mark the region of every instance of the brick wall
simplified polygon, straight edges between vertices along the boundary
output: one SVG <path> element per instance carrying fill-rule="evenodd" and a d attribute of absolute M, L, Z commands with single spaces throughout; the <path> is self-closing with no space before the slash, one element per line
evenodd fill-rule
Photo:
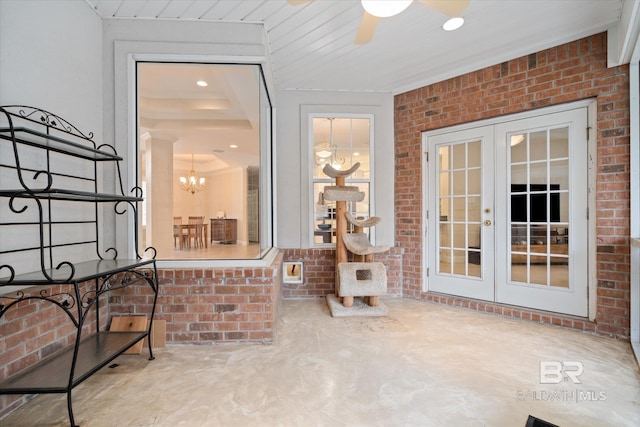
<path fill-rule="evenodd" d="M 154 319 L 166 319 L 166 343 L 177 344 L 208 344 L 226 342 L 251 342 L 270 343 L 274 340 L 276 331 L 274 325 L 277 320 L 281 290 L 281 268 L 282 254 L 279 254 L 275 262 L 269 267 L 170 269 L 159 269 L 160 290 Z M 149 313 L 153 297 L 147 286 L 133 286 L 113 293 L 110 297 L 110 312 L 111 316 Z"/>
<path fill-rule="evenodd" d="M 50 302 L 38 300 L 24 300 L 8 309 L 6 313 L 0 320 L 0 382 L 9 377 L 31 366 L 40 360 L 75 342 L 76 330 L 69 318 L 60 308 Z M 0 395 L 0 418 L 19 407 L 33 396 L 24 395 Z M 42 291 L 50 295 L 60 295 L 66 293 L 73 293 L 73 287 L 69 285 L 57 285 L 52 286 L 32 288 L 24 292 L 26 296 L 37 294 Z M 96 325 L 95 308 L 90 311 L 84 324 L 83 336 L 95 331 Z M 106 304 L 102 303 L 100 312 L 101 324 L 101 330 L 105 329 L 108 312 Z M 81 295 L 94 286 L 93 282 L 87 282 L 80 286 Z M 0 298 L 0 304 L 8 305 L 12 300 Z M 58 301 L 71 300 L 63 296 L 54 298 Z M 76 304 L 71 309 L 74 314 Z"/>
<path fill-rule="evenodd" d="M 421 267 L 422 248 L 421 223 L 421 135 L 424 131 L 590 98 L 597 99 L 597 181 L 596 196 L 597 210 L 595 216 L 597 231 L 597 302 L 596 325 L 584 327 L 599 334 L 624 338 L 629 337 L 630 236 L 629 213 L 630 204 L 629 185 L 629 82 L 628 65 L 607 69 L 606 34 L 599 34 L 401 94 L 395 97 L 395 160 L 396 173 L 395 190 L 396 242 L 406 250 L 403 258 L 404 296 L 433 300 L 433 296 L 421 293 L 423 271 Z M 449 299 L 445 298 L 440 302 L 449 303 Z M 525 310 L 528 316 L 535 312 Z M 562 323 L 562 316 L 555 316 Z"/>
<path fill-rule="evenodd" d="M 303 284 L 291 284 L 283 283 L 282 294 L 284 298 L 294 298 L 323 297 L 335 291 L 335 248 L 313 248 L 309 249 L 284 249 L 284 261 L 303 261 Z M 374 260 L 383 263 L 387 270 L 387 295 L 402 296 L 403 270 L 403 249 L 398 247 L 392 247 L 387 253 L 375 254 Z"/>

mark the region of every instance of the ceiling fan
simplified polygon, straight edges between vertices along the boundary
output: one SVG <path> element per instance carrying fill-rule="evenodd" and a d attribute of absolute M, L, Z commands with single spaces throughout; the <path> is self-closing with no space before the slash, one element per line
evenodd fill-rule
<path fill-rule="evenodd" d="M 414 0 L 361 0 L 363 8 L 363 15 L 354 42 L 356 44 L 364 44 L 371 41 L 375 32 L 379 19 L 394 16 L 401 12 L 411 5 Z M 436 10 L 446 15 L 451 19 L 456 18 L 460 18 L 468 6 L 471 0 L 415 0 L 426 6 Z M 288 0 L 289 4 L 296 5 L 302 4 L 313 0 Z"/>

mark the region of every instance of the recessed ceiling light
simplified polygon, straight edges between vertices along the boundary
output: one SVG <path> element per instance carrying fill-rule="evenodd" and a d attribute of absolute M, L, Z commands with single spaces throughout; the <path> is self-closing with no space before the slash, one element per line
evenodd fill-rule
<path fill-rule="evenodd" d="M 358 156 L 361 154 L 358 152 L 354 152 L 353 154 L 354 156 Z"/>
<path fill-rule="evenodd" d="M 238 146 L 234 144 L 232 144 L 228 147 L 233 148 L 238 148 Z"/>
<path fill-rule="evenodd" d="M 464 19 L 461 17 L 455 17 L 448 20 L 443 24 L 442 28 L 446 31 L 453 31 L 460 28 L 464 23 Z"/>
<path fill-rule="evenodd" d="M 201 87 L 205 87 L 209 85 L 208 84 L 206 81 L 200 80 L 199 79 L 196 84 Z"/>

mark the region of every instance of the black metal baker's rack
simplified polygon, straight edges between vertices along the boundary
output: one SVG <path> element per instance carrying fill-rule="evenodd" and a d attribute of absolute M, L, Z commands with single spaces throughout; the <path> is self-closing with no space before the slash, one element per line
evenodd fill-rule
<path fill-rule="evenodd" d="M 138 203 L 143 200 L 142 190 L 137 186 L 125 195 L 119 163 L 122 159 L 111 144 L 95 144 L 92 133 L 85 134 L 60 116 L 40 108 L 18 105 L 0 106 L 0 325 L 8 312 L 35 301 L 50 303 L 64 314 L 76 331 L 73 344 L 41 359 L 35 364 L 0 382 L 0 394 L 66 393 L 70 426 L 75 427 L 71 390 L 142 339 L 150 336 L 158 292 L 158 280 L 154 248 L 144 249 L 145 258 L 138 251 Z M 106 293 L 139 283 L 148 285 L 154 294 L 147 330 L 138 332 L 108 332 L 100 320 L 100 305 Z M 115 247 L 102 248 L 103 224 L 109 216 L 102 208 L 106 204 L 113 204 L 112 217 L 127 215 L 133 226 L 135 258 L 120 258 Z M 113 177 L 113 191 L 102 191 L 104 176 Z M 24 271 L 24 265 L 39 265 L 39 268 Z M 149 361 L 154 359 L 149 338 Z M 95 322 L 95 328 L 84 327 Z"/>

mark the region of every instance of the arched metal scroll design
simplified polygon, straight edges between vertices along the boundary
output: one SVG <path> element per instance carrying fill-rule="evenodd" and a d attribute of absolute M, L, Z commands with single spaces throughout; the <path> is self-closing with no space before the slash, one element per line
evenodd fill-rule
<path fill-rule="evenodd" d="M 16 119 L 21 123 L 30 122 L 44 128 L 46 136 L 51 136 L 51 130 L 71 135 L 81 140 L 88 145 L 90 149 L 95 150 L 97 146 L 92 139 L 94 135 L 92 132 L 84 133 L 65 119 L 51 112 L 40 108 L 23 105 L 8 105 L 0 107 L 0 111 L 4 116 L 8 125 L 7 131 L 11 143 L 16 177 L 21 189 L 15 189 L 9 200 L 9 209 L 14 213 L 19 214 L 25 212 L 30 205 L 22 200 L 31 199 L 36 203 L 38 220 L 40 269 L 44 278 L 51 283 L 68 283 L 73 277 L 75 273 L 75 266 L 70 261 L 63 261 L 54 266 L 53 257 L 53 246 L 45 241 L 45 232 L 44 210 L 41 199 L 51 203 L 46 194 L 53 188 L 53 175 L 50 170 L 50 164 L 51 160 L 47 148 L 46 169 L 34 170 L 23 166 L 21 162 L 20 144 L 16 135 Z M 58 271 L 66 267 L 70 269 L 69 274 L 65 274 L 54 279 L 53 268 Z M 15 270 L 10 268 L 11 274 L 8 279 L 0 280 L 1 284 L 11 284 L 15 277 Z M 18 207 L 17 199 L 22 201 L 23 205 Z M 42 181 L 42 176 L 46 180 L 42 185 L 37 184 Z M 49 238 L 51 238 L 51 230 L 49 230 Z M 29 181 L 29 174 L 32 174 Z"/>
<path fill-rule="evenodd" d="M 134 221 L 134 245 L 137 259 L 145 258 L 139 254 L 139 226 L 138 221 Z M 134 196 L 138 198 L 143 198 L 143 191 L 141 187 L 136 186 L 130 191 Z M 150 259 L 155 259 L 157 255 L 157 250 L 151 246 L 147 247 L 143 250 L 143 255 L 150 251 L 152 254 Z M 134 207 L 132 203 L 133 210 L 137 212 L 137 202 Z M 137 213 L 136 216 L 137 219 Z"/>
<path fill-rule="evenodd" d="M 0 299 L 9 301 L 7 304 L 0 303 L 0 319 L 3 318 L 4 314 L 14 306 L 22 302 L 31 300 L 46 301 L 61 309 L 67 316 L 77 329 L 80 324 L 80 317 L 76 318 L 73 314 L 73 308 L 76 307 L 76 297 L 70 293 L 66 292 L 62 292 L 51 294 L 45 289 L 34 295 L 26 295 L 23 291 L 19 291 L 13 296 L 6 295 L 0 296 Z"/>
<path fill-rule="evenodd" d="M 28 209 L 28 205 L 24 200 L 33 200 L 37 207 L 39 237 L 39 242 L 40 248 L 39 252 L 41 272 L 46 280 L 52 283 L 67 283 L 72 279 L 75 274 L 75 267 L 70 261 L 62 261 L 56 265 L 55 270 L 60 270 L 65 266 L 70 267 L 69 275 L 56 279 L 48 272 L 47 264 L 53 266 L 52 259 L 52 249 L 50 246 L 46 252 L 44 216 L 42 204 L 39 198 L 32 194 L 27 198 L 16 195 L 9 199 L 9 207 L 12 212 L 17 213 L 23 213 Z M 17 199 L 25 204 L 21 207 L 16 207 Z M 10 284 L 15 275 L 12 274 L 7 284 Z M 10 270 L 14 273 L 13 269 Z"/>
<path fill-rule="evenodd" d="M 101 295 L 116 290 L 126 288 L 144 280 L 152 289 L 155 293 L 156 289 L 154 279 L 154 271 L 151 269 L 139 269 L 135 270 L 129 270 L 115 273 L 104 276 L 100 282 L 99 286 L 95 289 L 90 289 L 81 295 L 81 307 L 86 311 L 96 302 Z"/>
<path fill-rule="evenodd" d="M 130 207 L 136 220 L 133 221 L 134 229 L 134 248 L 137 260 L 143 258 L 139 251 L 139 225 L 137 220 L 138 214 L 138 209 L 137 202 L 124 202 L 120 201 L 115 203 L 114 210 L 117 215 L 125 215 L 129 207 Z M 120 164 L 116 162 L 116 182 L 118 186 L 117 190 L 119 195 L 126 196 L 124 189 L 121 171 Z M 135 185 L 129 193 L 134 197 L 142 199 L 144 195 L 141 187 Z M 97 149 L 105 151 L 111 151 L 115 156 L 117 153 L 115 148 L 109 144 L 102 144 L 97 147 Z M 152 259 L 155 259 L 157 252 L 155 248 L 151 247 L 144 248 L 143 254 L 149 251 L 153 252 Z M 117 255 L 117 250 L 114 248 L 110 248 L 105 252 L 113 251 Z M 103 258 L 98 254 L 101 259 Z"/>
<path fill-rule="evenodd" d="M 12 282 L 15 277 L 15 269 L 11 266 L 7 264 L 3 264 L 5 265 L 0 265 L 0 272 L 4 269 L 9 271 L 9 275 L 8 279 L 0 280 L 0 284 L 8 284 Z M 1 278 L 1 273 L 0 276 Z"/>
<path fill-rule="evenodd" d="M 84 133 L 68 121 L 55 114 L 40 108 L 22 105 L 8 105 L 3 108 L 14 110 L 17 110 L 17 114 L 23 119 L 61 131 L 92 142 L 95 149 L 95 144 L 92 140 L 94 136 L 93 132 Z"/>
<path fill-rule="evenodd" d="M 3 112 L 9 125 L 9 130 L 12 142 L 13 150 L 13 154 L 18 180 L 22 188 L 28 193 L 33 195 L 35 191 L 46 191 L 50 189 L 53 183 L 53 176 L 46 170 L 42 170 L 32 171 L 33 175 L 32 180 L 37 181 L 42 174 L 46 177 L 46 186 L 37 188 L 29 186 L 26 181 L 24 175 L 26 171 L 21 165 L 18 146 L 16 139 L 12 116 L 16 115 L 6 109 L 10 107 L 0 107 L 0 112 Z"/>

